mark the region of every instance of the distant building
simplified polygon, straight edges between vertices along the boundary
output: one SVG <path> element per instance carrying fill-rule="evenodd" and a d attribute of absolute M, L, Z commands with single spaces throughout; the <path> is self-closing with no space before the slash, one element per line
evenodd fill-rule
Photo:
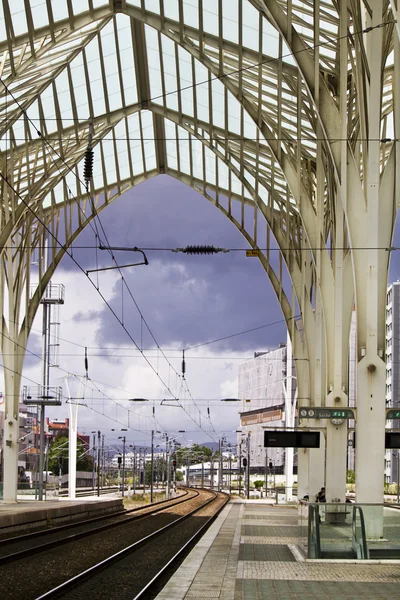
<path fill-rule="evenodd" d="M 400 409 L 400 373 L 399 369 L 400 353 L 400 283 L 398 280 L 388 287 L 386 303 L 386 408 Z M 386 450 L 385 457 L 385 482 L 390 483 L 397 482 L 398 478 L 398 450 Z M 400 420 L 386 421 L 387 428 L 400 429 Z"/>
<path fill-rule="evenodd" d="M 69 418 L 65 418 L 65 421 L 55 420 L 52 421 L 48 418 L 46 418 L 45 432 L 45 436 L 50 445 L 56 436 L 60 436 L 69 437 Z M 87 450 L 90 448 L 90 436 L 82 434 L 78 432 L 77 435 L 78 440 L 84 445 Z M 40 427 L 37 428 L 40 430 Z"/>
<path fill-rule="evenodd" d="M 355 310 L 353 310 L 352 314 L 350 334 L 349 345 L 349 359 L 348 382 L 348 401 L 349 407 L 356 407 L 357 387 L 357 337 L 356 314 Z M 348 427 L 354 430 L 349 432 L 348 437 L 347 469 L 355 471 L 355 434 L 354 432 L 355 424 L 354 420 L 349 420 Z"/>
<path fill-rule="evenodd" d="M 238 454 L 247 455 L 247 443 L 250 442 L 250 464 L 253 469 L 257 467 L 264 471 L 266 462 L 272 463 L 274 473 L 282 473 L 285 461 L 285 449 L 268 448 L 268 453 L 264 447 L 264 426 L 268 425 L 273 428 L 280 428 L 285 426 L 285 386 L 288 375 L 294 378 L 292 389 L 293 397 L 296 390 L 294 365 L 291 373 L 287 374 L 287 345 L 282 343 L 278 349 L 255 353 L 254 358 L 244 363 L 239 366 L 239 398 L 241 399 L 240 426 L 241 431 L 238 435 Z"/>

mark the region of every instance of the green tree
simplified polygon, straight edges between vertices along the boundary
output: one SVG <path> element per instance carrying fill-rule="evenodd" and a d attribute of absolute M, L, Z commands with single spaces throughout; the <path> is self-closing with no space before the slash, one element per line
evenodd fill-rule
<path fill-rule="evenodd" d="M 56 436 L 49 450 L 49 458 L 48 463 L 50 471 L 58 475 L 59 471 L 59 457 L 62 457 L 62 474 L 67 474 L 69 467 L 68 463 L 69 451 L 69 444 L 68 437 L 64 436 Z M 82 441 L 77 438 L 77 471 L 92 471 L 93 461 L 91 456 L 86 453 L 86 449 Z"/>
<path fill-rule="evenodd" d="M 193 464 L 198 463 L 202 461 L 202 457 L 205 462 L 209 462 L 213 454 L 212 450 L 205 446 L 201 446 L 198 444 L 192 444 L 191 448 L 179 448 L 176 452 L 176 458 L 178 466 L 186 466 L 188 458 L 189 460 L 189 464 Z M 218 452 L 214 454 L 214 458 L 217 459 Z"/>

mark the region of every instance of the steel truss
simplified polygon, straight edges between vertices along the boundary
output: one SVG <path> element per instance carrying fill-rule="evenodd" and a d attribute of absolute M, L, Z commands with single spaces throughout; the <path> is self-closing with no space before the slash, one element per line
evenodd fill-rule
<path fill-rule="evenodd" d="M 358 412 L 357 492 L 359 500 L 379 501 L 383 473 L 385 386 L 385 297 L 391 244 L 397 207 L 395 197 L 398 168 L 394 139 L 398 138 L 398 79 L 398 33 L 395 22 L 397 5 L 381 0 L 365 4 L 356 0 L 335 2 L 240 0 L 232 2 L 198 0 L 195 8 L 182 0 L 94 1 L 55 3 L 44 2 L 40 13 L 25 2 L 25 14 L 12 14 L 9 0 L 3 0 L 5 35 L 0 44 L 0 74 L 4 86 L 0 94 L 2 209 L 0 217 L 2 328 L 2 348 L 6 381 L 5 498 L 14 499 L 16 486 L 15 464 L 20 377 L 27 337 L 43 291 L 66 250 L 95 216 L 132 186 L 160 173 L 175 177 L 200 192 L 233 222 L 253 248 L 266 248 L 259 258 L 274 287 L 292 338 L 295 356 L 307 359 L 297 362 L 299 396 L 312 405 L 347 406 L 348 382 L 348 343 L 353 304 L 357 310 Z M 327 425 L 327 496 L 344 498 L 346 429 Z M 82 164 L 89 133 L 89 118 L 94 130 L 95 172 L 89 195 L 82 181 Z M 50 229 L 48 257 L 39 251 L 39 286 L 30 298 L 32 252 L 42 247 Z M 313 457 L 307 454 L 300 466 L 308 476 L 309 493 L 323 484 L 313 479 Z M 371 467 L 376 491 L 371 496 Z M 261 239 L 261 223 L 267 228 Z"/>

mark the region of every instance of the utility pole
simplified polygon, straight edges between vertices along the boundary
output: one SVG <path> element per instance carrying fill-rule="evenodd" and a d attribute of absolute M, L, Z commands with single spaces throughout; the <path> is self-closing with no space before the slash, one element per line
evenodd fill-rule
<path fill-rule="evenodd" d="M 126 436 L 121 437 L 118 438 L 123 440 L 123 447 L 122 466 L 122 497 L 124 497 L 125 485 L 125 452 Z"/>
<path fill-rule="evenodd" d="M 153 489 L 154 469 L 154 430 L 152 430 L 151 433 L 151 455 L 150 476 L 150 503 L 153 503 Z"/>
<path fill-rule="evenodd" d="M 93 492 L 95 488 L 95 473 L 96 453 L 96 439 L 95 432 L 92 432 L 93 436 L 92 441 L 92 485 Z"/>
<path fill-rule="evenodd" d="M 134 496 L 136 493 L 136 448 L 134 445 L 133 450 L 134 455 L 133 458 L 133 481 L 132 486 Z"/>
<path fill-rule="evenodd" d="M 174 454 L 173 471 L 173 475 L 174 479 L 173 486 L 174 493 L 176 493 L 177 489 L 176 476 L 177 464 L 177 460 L 176 447 L 174 447 Z"/>
<path fill-rule="evenodd" d="M 166 434 L 166 480 L 167 484 L 166 489 L 166 499 L 169 499 L 170 495 L 170 467 L 169 446 L 169 441 L 168 434 Z"/>
<path fill-rule="evenodd" d="M 247 475 L 246 479 L 247 479 L 246 485 L 247 489 L 247 499 L 251 498 L 250 497 L 250 432 L 248 432 L 247 437 Z"/>
<path fill-rule="evenodd" d="M 142 460 L 142 472 L 143 490 L 143 494 L 145 494 L 146 486 L 145 478 L 146 472 L 146 447 L 142 448 L 143 453 Z"/>
<path fill-rule="evenodd" d="M 202 464 L 201 479 L 201 487 L 204 488 L 204 455 L 201 456 L 202 460 Z"/>
<path fill-rule="evenodd" d="M 222 460 L 221 462 L 222 450 L 222 443 L 220 438 L 219 440 L 219 451 L 218 470 L 218 479 L 217 477 L 218 485 L 218 491 L 221 491 L 221 468 Z"/>
<path fill-rule="evenodd" d="M 189 487 L 189 462 L 190 464 L 189 454 L 187 454 L 186 459 L 186 486 Z"/>
<path fill-rule="evenodd" d="M 210 459 L 210 486 L 212 490 L 214 487 L 214 457 L 212 452 Z"/>
<path fill-rule="evenodd" d="M 240 441 L 239 446 L 239 454 L 238 469 L 237 471 L 239 480 L 238 481 L 238 488 L 239 498 L 241 495 L 241 485 L 242 465 L 242 454 L 241 452 L 242 448 L 242 444 Z"/>
<path fill-rule="evenodd" d="M 101 452 L 102 456 L 102 475 L 101 484 L 102 488 L 104 487 L 105 483 L 105 447 L 104 449 L 105 434 L 103 434 L 102 437 L 102 448 Z"/>
<path fill-rule="evenodd" d="M 120 490 L 120 486 L 121 482 L 120 477 L 120 471 L 122 459 L 121 455 L 118 455 L 117 460 L 118 469 L 117 470 L 117 491 L 119 495 Z"/>
<path fill-rule="evenodd" d="M 400 492 L 399 480 L 400 472 L 400 451 L 398 448 L 397 453 L 397 504 L 399 504 Z"/>
<path fill-rule="evenodd" d="M 100 474 L 101 464 L 100 460 L 101 456 L 101 433 L 98 429 L 97 436 L 98 444 L 97 453 L 98 451 L 97 461 L 97 495 L 99 498 L 100 494 Z"/>

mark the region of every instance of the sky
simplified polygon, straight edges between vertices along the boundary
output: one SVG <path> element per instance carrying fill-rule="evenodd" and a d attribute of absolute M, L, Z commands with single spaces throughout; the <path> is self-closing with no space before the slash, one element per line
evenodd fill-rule
<path fill-rule="evenodd" d="M 109 446 L 120 444 L 119 435 L 126 435 L 129 444 L 144 445 L 149 443 L 151 430 L 166 432 L 173 436 L 184 430 L 183 442 L 209 442 L 223 435 L 235 442 L 235 431 L 239 424 L 238 404 L 221 402 L 221 398 L 238 397 L 238 368 L 241 363 L 252 358 L 255 352 L 274 348 L 286 340 L 286 330 L 279 305 L 267 276 L 257 258 L 247 258 L 244 251 L 204 256 L 189 256 L 160 249 L 209 244 L 230 249 L 247 249 L 247 243 L 231 222 L 200 194 L 174 179 L 162 175 L 144 182 L 126 193 L 100 214 L 99 231 L 103 226 L 109 245 L 158 249 L 146 251 L 149 264 L 122 270 L 129 289 L 123 288 L 118 271 L 105 271 L 91 276 L 99 291 L 69 258 L 65 257 L 55 274 L 52 282 L 65 284 L 65 300 L 54 319 L 60 322 L 58 367 L 51 368 L 51 385 L 62 385 L 66 394 L 65 377 L 69 376 L 72 396 L 79 397 L 79 430 L 87 433 L 101 429 Z M 33 326 L 23 373 L 22 386 L 41 383 L 41 309 Z M 74 245 L 74 256 L 84 270 L 95 268 L 97 258 L 101 266 L 113 266 L 109 254 L 104 251 L 94 252 L 94 229 L 88 226 Z M 253 23 L 258 23 L 258 13 L 249 4 L 242 16 L 250 27 L 243 27 L 244 45 L 258 49 L 258 40 Z M 264 23 L 264 48 L 270 56 L 277 56 L 280 50 L 275 31 Z M 69 111 L 64 97 L 69 97 L 66 74 L 58 79 L 63 116 Z M 52 419 L 64 420 L 71 405 L 64 403 L 60 408 L 47 408 L 47 415 Z M 236 15 L 227 13 L 223 34 L 236 36 Z M 138 253 L 114 252 L 120 265 L 137 261 Z M 92 76 L 95 63 L 99 65 L 97 39 L 85 49 L 91 56 Z M 399 263 L 394 252 L 389 281 L 400 278 Z M 166 51 L 164 57 L 166 71 L 174 72 L 175 58 Z M 218 22 L 208 8 L 203 14 L 207 28 Z M 77 85 L 83 68 L 78 59 L 72 69 Z M 88 352 L 88 377 L 79 389 L 78 385 L 85 373 L 85 346 Z M 13 12 L 23 15 L 23 1 L 13 2 Z M 36 20 L 46 14 L 41 1 L 34 12 Z M 181 371 L 182 352 L 185 348 L 185 381 Z M 106 27 L 101 36 L 104 44 L 111 43 Z M 78 108 L 87 115 L 83 93 Z M 240 105 L 232 102 L 230 108 L 233 118 Z M 144 403 L 129 402 L 129 398 L 148 398 Z M 172 92 L 176 89 L 175 77 L 168 80 Z M 52 94 L 43 97 L 45 110 Z M 58 10 L 67 10 L 65 3 L 57 3 Z M 181 402 L 164 402 L 160 401 L 174 397 Z M 234 334 L 253 329 L 242 336 Z M 171 11 L 177 3 L 168 3 Z M 23 25 L 23 18 L 14 21 Z M 133 78 L 128 87 L 135 87 Z M 147 49 L 153 51 L 150 40 Z M 279 255 L 273 252 L 273 262 Z M 292 62 L 286 54 L 285 62 Z"/>
<path fill-rule="evenodd" d="M 67 256 L 63 260 L 51 281 L 65 285 L 65 301 L 54 318 L 60 322 L 58 367 L 50 370 L 51 386 L 62 385 L 66 394 L 65 378 L 68 374 L 72 397 L 80 397 L 78 427 L 81 432 L 102 431 L 109 446 L 119 445 L 118 436 L 126 435 L 128 444 L 143 445 L 149 444 L 151 430 L 166 432 L 173 438 L 183 429 L 186 435 L 179 435 L 183 444 L 212 442 L 223 435 L 234 443 L 239 422 L 238 404 L 220 401 L 224 398 L 238 398 L 238 366 L 259 351 L 275 347 L 286 340 L 286 332 L 280 309 L 270 282 L 257 258 L 245 257 L 247 243 L 231 222 L 200 194 L 166 175 L 148 180 L 126 193 L 100 214 L 99 232 L 103 226 L 109 245 L 159 249 L 209 244 L 229 249 L 240 248 L 244 251 L 194 256 L 158 250 L 145 251 L 150 264 L 124 269 L 123 275 L 129 287 L 122 293 L 121 275 L 114 270 L 91 274 L 108 306 L 87 278 Z M 32 331 L 23 373 L 26 378 L 38 383 L 41 379 L 41 313 L 39 309 Z M 74 257 L 85 270 L 96 268 L 95 232 L 88 226 L 74 244 Z M 46 414 L 52 419 L 64 420 L 70 407 L 64 401 L 62 407 L 48 407 Z M 142 259 L 138 253 L 114 252 L 119 265 L 128 264 Z M 99 266 L 112 266 L 111 256 L 105 251 L 98 251 Z M 88 353 L 88 380 L 85 388 L 80 382 L 85 374 L 85 346 Z M 182 352 L 185 348 L 186 373 L 182 380 Z M 130 402 L 127 398 L 147 398 L 147 402 Z M 233 335 L 253 328 L 261 328 L 243 335 Z M 164 402 L 160 400 L 176 397 L 181 401 Z M 34 385 L 29 380 L 23 380 L 23 385 Z M 113 313 L 123 322 L 123 328 Z"/>
<path fill-rule="evenodd" d="M 105 445 L 112 451 L 121 449 L 121 436 L 126 436 L 127 445 L 150 446 L 151 430 L 156 431 L 154 444 L 162 444 L 167 432 L 170 439 L 178 438 L 183 445 L 210 443 L 223 437 L 234 444 L 239 423 L 239 403 L 221 402 L 221 398 L 238 398 L 238 369 L 240 364 L 253 357 L 254 352 L 276 347 L 286 340 L 286 331 L 280 308 L 269 280 L 257 258 L 246 257 L 244 251 L 192 256 L 160 250 L 199 244 L 208 244 L 229 249 L 247 249 L 247 243 L 231 222 L 200 194 L 175 179 L 162 175 L 147 181 L 126 193 L 101 213 L 98 228 L 111 246 L 154 248 L 145 252 L 150 264 L 123 269 L 123 275 L 129 287 L 122 294 L 121 275 L 115 270 L 90 274 L 104 299 L 88 279 L 66 255 L 51 281 L 65 285 L 65 302 L 53 317 L 60 323 L 58 367 L 50 368 L 50 385 L 63 387 L 64 399 L 61 407 L 48 407 L 45 414 L 51 419 L 65 420 L 71 407 L 67 401 L 66 376 L 72 398 L 78 398 L 78 430 L 87 434 L 100 430 L 105 437 Z M 23 373 L 22 385 L 40 384 L 42 375 L 41 344 L 42 313 L 39 309 L 30 338 Z M 93 229 L 87 227 L 74 244 L 74 257 L 85 270 L 96 268 L 95 236 Z M 140 261 L 141 255 L 129 252 L 114 252 L 119 265 Z M 112 266 L 111 256 L 105 251 L 98 251 L 98 266 Z M 389 281 L 399 278 L 398 261 L 393 257 Z M 88 354 L 88 379 L 85 379 L 85 346 Z M 185 349 L 185 380 L 182 379 L 182 353 Z M 145 398 L 147 402 L 131 402 L 128 398 Z"/>

